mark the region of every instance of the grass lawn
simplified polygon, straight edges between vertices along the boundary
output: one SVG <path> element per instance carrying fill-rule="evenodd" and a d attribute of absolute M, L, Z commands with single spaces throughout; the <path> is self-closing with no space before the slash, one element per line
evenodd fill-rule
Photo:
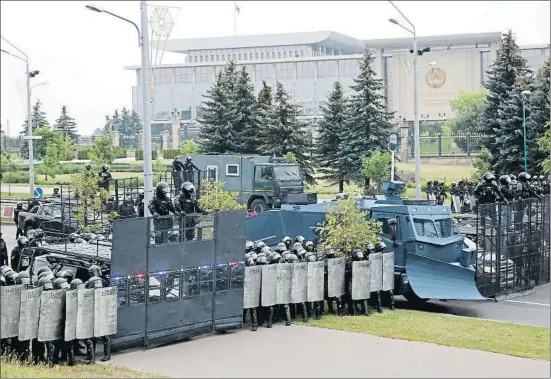
<path fill-rule="evenodd" d="M 7 192 L 0 192 L 0 199 L 22 199 L 27 198 L 29 197 L 29 193 L 21 193 L 11 192 L 11 194 L 10 194 Z M 24 186 L 24 184 L 21 185 Z"/>
<path fill-rule="evenodd" d="M 306 325 L 367 334 L 405 340 L 433 343 L 441 345 L 451 346 L 498 353 L 521 357 L 545 360 L 549 360 L 550 354 L 550 328 L 522 325 L 441 314 L 407 310 L 399 310 L 391 311 L 386 309 L 382 314 L 375 313 L 368 317 L 362 316 L 352 316 L 342 317 L 326 315 L 320 320 L 311 320 Z"/>
<path fill-rule="evenodd" d="M 451 181 L 458 181 L 465 178 L 470 178 L 473 167 L 470 165 L 447 165 L 425 164 L 421 164 L 421 179 L 426 181 L 435 179 Z M 413 173 L 415 172 L 414 164 L 413 162 L 403 163 L 399 162 L 397 165 L 397 170 Z"/>
<path fill-rule="evenodd" d="M 162 378 L 160 375 L 130 370 L 125 368 L 101 364 L 90 365 L 84 364 L 79 364 L 71 367 L 64 365 L 55 365 L 52 369 L 45 366 L 23 365 L 12 363 L 2 360 L 0 363 L 0 377 L 3 378 Z"/>

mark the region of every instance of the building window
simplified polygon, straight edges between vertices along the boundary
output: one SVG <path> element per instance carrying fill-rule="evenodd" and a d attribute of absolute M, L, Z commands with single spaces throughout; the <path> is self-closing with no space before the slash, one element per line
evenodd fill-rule
<path fill-rule="evenodd" d="M 490 69 L 491 63 L 491 52 L 489 51 L 484 51 L 482 52 L 481 53 L 481 82 L 486 84 L 488 77 L 487 71 Z"/>
<path fill-rule="evenodd" d="M 293 55 L 297 58 L 301 56 L 300 55 L 299 51 L 295 51 L 295 55 Z"/>
<path fill-rule="evenodd" d="M 305 52 L 303 51 L 304 50 L 300 51 L 300 56 L 303 57 L 305 56 Z"/>
<path fill-rule="evenodd" d="M 213 55 L 211 55 L 211 62 L 215 60 L 215 56 Z"/>
<path fill-rule="evenodd" d="M 220 55 L 216 55 L 216 61 L 220 61 Z"/>
<path fill-rule="evenodd" d="M 307 61 L 309 62 L 297 62 L 297 78 L 300 78 L 313 79 L 315 74 L 315 62 L 311 61 Z"/>
<path fill-rule="evenodd" d="M 218 180 L 218 167 L 215 165 L 208 165 L 206 166 L 207 176 L 207 180 L 208 180 L 212 183 Z"/>
<path fill-rule="evenodd" d="M 205 57 L 205 62 L 209 62 L 209 57 L 207 54 Z"/>
<path fill-rule="evenodd" d="M 259 54 L 257 53 L 255 53 L 255 59 L 258 59 L 259 58 Z"/>
<path fill-rule="evenodd" d="M 175 81 L 177 84 L 186 83 L 191 83 L 193 79 L 193 70 L 192 68 L 188 68 L 178 67 L 180 68 L 175 68 Z"/>
<path fill-rule="evenodd" d="M 249 53 L 249 60 L 253 60 L 253 53 Z"/>
<path fill-rule="evenodd" d="M 318 61 L 318 77 L 321 78 L 332 78 L 336 77 L 336 61 Z"/>
<path fill-rule="evenodd" d="M 349 59 L 345 60 L 339 60 L 338 65 L 339 63 L 339 77 L 354 77 L 357 75 L 358 69 L 357 60 L 353 59 Z"/>
<path fill-rule="evenodd" d="M 287 54 L 286 50 L 283 54 L 283 57 L 286 58 L 287 58 Z"/>
<path fill-rule="evenodd" d="M 168 85 L 172 84 L 172 79 L 173 75 L 172 70 L 171 68 L 161 68 L 156 71 L 155 76 L 155 84 L 158 85 Z"/>
<path fill-rule="evenodd" d="M 239 165 L 237 164 L 226 164 L 226 176 L 231 176 L 238 177 L 239 175 Z"/>
<path fill-rule="evenodd" d="M 201 55 L 200 58 L 200 62 L 203 62 L 204 57 Z"/>
<path fill-rule="evenodd" d="M 211 80 L 214 73 L 214 68 L 210 66 L 203 66 L 201 67 L 197 67 L 196 70 L 196 81 L 197 83 L 204 82 L 208 82 Z"/>
<path fill-rule="evenodd" d="M 273 64 L 257 64 L 256 67 L 256 80 L 267 79 L 272 79 L 273 77 Z"/>
<path fill-rule="evenodd" d="M 293 79 L 294 75 L 293 74 L 293 63 L 276 63 L 276 76 L 277 80 L 289 79 Z"/>
<path fill-rule="evenodd" d="M 278 52 L 277 55 L 278 58 L 281 58 L 282 57 L 281 52 Z"/>

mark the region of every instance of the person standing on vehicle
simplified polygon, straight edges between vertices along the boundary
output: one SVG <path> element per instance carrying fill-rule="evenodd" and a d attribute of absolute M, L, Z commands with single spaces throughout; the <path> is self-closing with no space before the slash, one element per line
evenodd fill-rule
<path fill-rule="evenodd" d="M 18 225 L 19 213 L 23 211 L 23 204 L 22 202 L 18 202 L 15 209 L 14 210 L 14 221 L 16 228 L 16 239 L 21 235 L 23 235 L 23 232 Z"/>
<path fill-rule="evenodd" d="M 138 196 L 138 198 L 136 202 L 136 206 L 138 210 L 138 217 L 144 217 L 144 207 L 145 209 L 144 202 L 144 191 L 142 190 L 140 190 Z"/>
<path fill-rule="evenodd" d="M 455 204 L 454 200 L 454 196 L 456 196 L 459 200 L 461 195 L 459 188 L 456 182 L 452 182 L 450 191 L 451 197 L 451 208 L 453 212 L 455 206 L 457 210 L 460 210 L 461 206 L 461 203 L 457 204 Z"/>
<path fill-rule="evenodd" d="M 198 224 L 196 213 L 208 214 L 198 204 L 194 197 L 195 188 L 191 182 L 185 181 L 181 187 L 181 192 L 174 202 L 175 211 L 181 214 L 180 221 L 181 236 L 183 233 L 186 241 L 193 240 L 195 237 L 195 226 Z"/>
<path fill-rule="evenodd" d="M 198 167 L 192 162 L 192 156 L 188 155 L 184 164 L 183 165 L 183 171 L 184 181 L 188 181 L 192 183 L 193 183 L 194 179 L 193 170 L 195 170 L 199 171 Z"/>
<path fill-rule="evenodd" d="M 169 185 L 165 182 L 159 182 L 156 187 L 154 198 L 148 203 L 148 209 L 154 218 L 155 240 L 155 244 L 168 243 L 168 232 L 172 229 L 173 223 L 172 218 L 168 217 L 171 213 L 176 214 L 177 212 L 169 197 Z"/>
<path fill-rule="evenodd" d="M 172 168 L 174 187 L 175 195 L 178 195 L 183 181 L 183 177 L 184 165 L 181 161 L 179 156 L 176 156 L 173 161 L 172 164 Z"/>
<path fill-rule="evenodd" d="M 110 180 L 112 179 L 112 175 L 109 171 L 109 167 L 107 164 L 103 164 L 100 171 L 98 173 L 98 182 L 99 188 L 103 189 L 109 192 L 109 188 Z"/>
<path fill-rule="evenodd" d="M 515 226 L 520 228 L 520 225 L 523 221 L 524 215 L 529 204 L 529 199 L 534 198 L 541 198 L 541 196 L 535 191 L 530 182 L 531 178 L 531 175 L 525 172 L 521 172 L 518 176 L 518 181 L 516 194 L 519 201 L 517 203 L 515 211 Z"/>
<path fill-rule="evenodd" d="M 478 183 L 474 191 L 474 195 L 477 196 L 478 202 L 481 207 L 480 210 L 481 224 L 484 229 L 486 226 L 486 217 L 489 215 L 492 221 L 492 226 L 495 225 L 496 217 L 495 207 L 491 207 L 499 198 L 504 199 L 504 202 L 508 203 L 508 202 L 496 182 L 494 174 L 490 172 L 486 172 L 483 177 L 483 181 Z"/>
<path fill-rule="evenodd" d="M 0 231 L 0 266 L 8 265 L 8 253 L 7 246 L 5 241 L 2 237 L 2 233 Z"/>

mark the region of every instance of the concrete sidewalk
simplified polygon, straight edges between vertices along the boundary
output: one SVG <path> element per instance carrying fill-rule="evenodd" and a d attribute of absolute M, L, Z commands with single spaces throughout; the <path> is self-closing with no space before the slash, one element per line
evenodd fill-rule
<path fill-rule="evenodd" d="M 288 327 L 276 325 L 271 330 L 261 326 L 257 332 L 245 330 L 219 335 L 210 335 L 190 341 L 147 350 L 139 350 L 113 355 L 110 364 L 127 367 L 136 370 L 183 378 L 213 378 L 217 377 L 238 378 L 332 378 L 339 377 L 358 378 L 363 377 L 484 378 L 550 378 L 550 362 L 525 359 L 504 355 L 416 342 L 389 339 L 356 333 L 294 325 Z"/>

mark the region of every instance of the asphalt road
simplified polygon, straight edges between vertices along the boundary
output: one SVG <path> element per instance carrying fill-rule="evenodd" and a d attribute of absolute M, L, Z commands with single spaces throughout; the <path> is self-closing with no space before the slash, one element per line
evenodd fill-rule
<path fill-rule="evenodd" d="M 444 302 L 437 300 L 432 300 L 420 306 L 415 306 L 400 296 L 396 296 L 396 307 L 406 309 L 417 309 L 430 312 L 443 313 L 476 318 L 503 321 L 536 326 L 550 327 L 551 312 L 550 303 L 551 294 L 550 289 L 550 285 L 546 284 L 535 288 L 531 294 L 497 302 L 493 300 L 481 301 L 448 301 Z M 16 245 L 15 234 L 16 230 L 14 224 L 0 224 L 0 229 L 10 252 Z"/>
<path fill-rule="evenodd" d="M 394 378 L 401 377 L 446 378 L 486 377 L 511 378 L 550 378 L 549 362 L 520 358 L 498 354 L 409 341 L 389 339 L 363 334 L 304 326 L 279 324 L 270 329 L 262 327 L 255 333 L 247 330 L 201 337 L 189 342 L 182 342 L 148 350 L 137 350 L 113 355 L 109 364 L 180 378 L 284 378 L 358 378 L 365 377 Z"/>

